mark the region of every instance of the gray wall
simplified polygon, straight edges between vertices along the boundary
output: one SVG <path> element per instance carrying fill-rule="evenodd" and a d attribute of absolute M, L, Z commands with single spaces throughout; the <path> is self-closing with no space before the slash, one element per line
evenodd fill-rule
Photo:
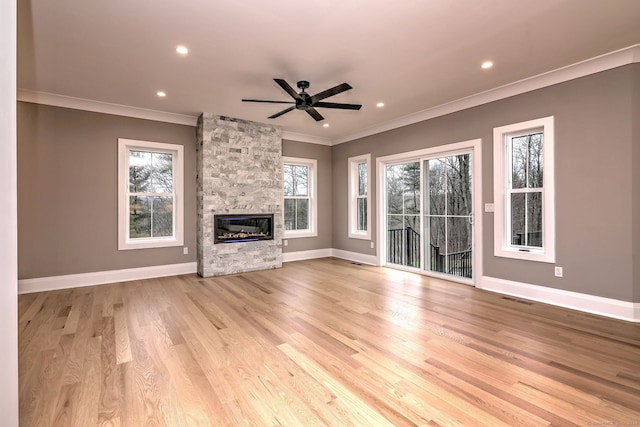
<path fill-rule="evenodd" d="M 640 65 L 633 64 L 415 124 L 335 146 L 332 153 L 334 218 L 333 227 L 333 248 L 373 255 L 368 243 L 347 237 L 347 157 L 371 152 L 374 165 L 377 157 L 478 138 L 482 139 L 483 203 L 493 202 L 493 127 L 555 115 L 556 145 L 556 241 L 557 265 L 564 267 L 564 278 L 554 278 L 552 264 L 507 259 L 493 256 L 493 213 L 483 213 L 483 231 L 484 275 L 499 278 L 628 301 L 633 301 L 634 259 L 638 265 L 638 220 L 632 221 L 633 206 L 639 206 L 637 186 L 640 166 L 637 135 L 632 150 L 632 127 L 638 128 L 638 109 L 632 109 L 632 95 L 635 86 L 636 99 Z M 375 207 L 376 182 L 372 180 L 372 202 Z M 632 154 L 635 154 L 635 171 L 632 163 Z M 638 272 L 636 266 L 635 279 L 637 284 Z M 374 228 L 373 239 L 377 240 Z"/>
<path fill-rule="evenodd" d="M 283 253 L 332 248 L 332 229 L 333 225 L 332 221 L 333 217 L 332 199 L 332 170 L 331 157 L 332 147 L 323 145 L 305 143 L 287 140 L 283 140 L 283 156 L 288 157 L 297 157 L 317 160 L 317 166 L 318 192 L 317 196 L 318 208 L 318 237 L 288 239 L 288 246 L 283 246 Z"/>
<path fill-rule="evenodd" d="M 160 265 L 194 262 L 196 253 L 195 127 L 19 102 L 18 111 L 18 260 L 19 278 L 32 278 Z M 118 137 L 184 145 L 185 165 L 185 246 L 189 247 L 189 255 L 184 255 L 181 247 L 117 251 L 117 149 Z"/>

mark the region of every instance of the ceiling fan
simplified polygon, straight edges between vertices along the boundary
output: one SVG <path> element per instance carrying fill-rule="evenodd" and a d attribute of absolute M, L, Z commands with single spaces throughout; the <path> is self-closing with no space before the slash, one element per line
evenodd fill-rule
<path fill-rule="evenodd" d="M 267 118 L 274 119 L 295 109 L 305 111 L 318 122 L 325 118 L 314 108 L 328 108 L 339 109 L 358 110 L 363 106 L 359 104 L 348 104 L 342 103 L 322 102 L 322 100 L 353 88 L 346 82 L 312 96 L 305 91 L 310 85 L 308 81 L 297 81 L 297 87 L 302 90 L 298 94 L 284 79 L 274 79 L 275 82 L 293 98 L 296 102 L 286 101 L 278 101 L 247 99 L 242 99 L 243 102 L 277 103 L 284 104 L 295 104 Z"/>

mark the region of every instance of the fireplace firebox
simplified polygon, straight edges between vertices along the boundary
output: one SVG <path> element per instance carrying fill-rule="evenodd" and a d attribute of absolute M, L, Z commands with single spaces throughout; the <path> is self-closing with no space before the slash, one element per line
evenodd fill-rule
<path fill-rule="evenodd" d="M 213 243 L 233 243 L 264 240 L 273 240 L 273 214 L 238 214 L 234 215 L 214 215 L 215 238 Z"/>

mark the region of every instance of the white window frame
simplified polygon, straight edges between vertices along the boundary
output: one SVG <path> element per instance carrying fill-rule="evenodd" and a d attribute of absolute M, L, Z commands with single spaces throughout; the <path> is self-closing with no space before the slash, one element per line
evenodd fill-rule
<path fill-rule="evenodd" d="M 283 230 L 283 239 L 313 237 L 317 237 L 317 164 L 317 160 L 315 159 L 288 157 L 283 157 L 283 165 L 292 165 L 307 166 L 309 169 L 308 196 L 288 196 L 285 198 L 303 198 L 309 200 L 309 217 L 308 222 L 309 228 L 300 230 Z M 284 193 L 282 206 L 284 219 Z"/>
<path fill-rule="evenodd" d="M 183 177 L 184 163 L 183 145 L 152 142 L 119 138 L 118 143 L 118 250 L 126 250 L 182 246 L 184 242 L 184 181 Z M 129 193 L 129 154 L 131 150 L 168 153 L 173 154 L 173 181 L 174 189 L 173 236 L 130 239 L 129 234 Z"/>
<path fill-rule="evenodd" d="M 549 263 L 555 263 L 555 215 L 554 138 L 554 116 L 550 116 L 542 118 L 494 128 L 494 256 Z M 530 247 L 524 248 L 520 246 L 512 245 L 509 231 L 511 222 L 510 203 L 508 199 L 508 187 L 511 181 L 509 138 L 531 131 L 541 131 L 543 135 L 543 160 L 544 164 L 542 198 L 543 219 L 542 230 L 543 247 L 538 249 Z"/>
<path fill-rule="evenodd" d="M 371 204 L 370 200 L 371 188 L 371 154 L 363 154 L 365 155 L 356 156 L 348 158 L 348 187 L 349 201 L 348 205 L 349 225 L 349 230 L 348 237 L 358 239 L 371 240 Z M 358 230 L 357 227 L 358 204 L 357 203 L 360 198 L 366 199 L 367 206 L 366 213 L 367 215 L 366 230 Z M 363 163 L 366 163 L 367 174 L 366 196 L 359 195 L 359 179 L 358 166 Z"/>

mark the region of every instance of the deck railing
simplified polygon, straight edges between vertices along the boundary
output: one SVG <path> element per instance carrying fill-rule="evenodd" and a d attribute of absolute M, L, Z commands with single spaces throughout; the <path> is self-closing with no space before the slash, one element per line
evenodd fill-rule
<path fill-rule="evenodd" d="M 419 268 L 420 266 L 420 234 L 410 227 L 402 229 L 396 229 L 388 230 L 387 251 L 387 258 L 388 262 L 396 264 Z"/>
<path fill-rule="evenodd" d="M 420 267 L 420 234 L 409 226 L 403 229 L 396 229 L 388 230 L 387 249 L 387 261 L 391 263 L 418 268 Z M 455 252 L 446 254 L 440 253 L 440 247 L 430 243 L 429 271 L 440 272 L 460 277 L 472 278 L 472 249 L 470 248 L 464 251 Z"/>

